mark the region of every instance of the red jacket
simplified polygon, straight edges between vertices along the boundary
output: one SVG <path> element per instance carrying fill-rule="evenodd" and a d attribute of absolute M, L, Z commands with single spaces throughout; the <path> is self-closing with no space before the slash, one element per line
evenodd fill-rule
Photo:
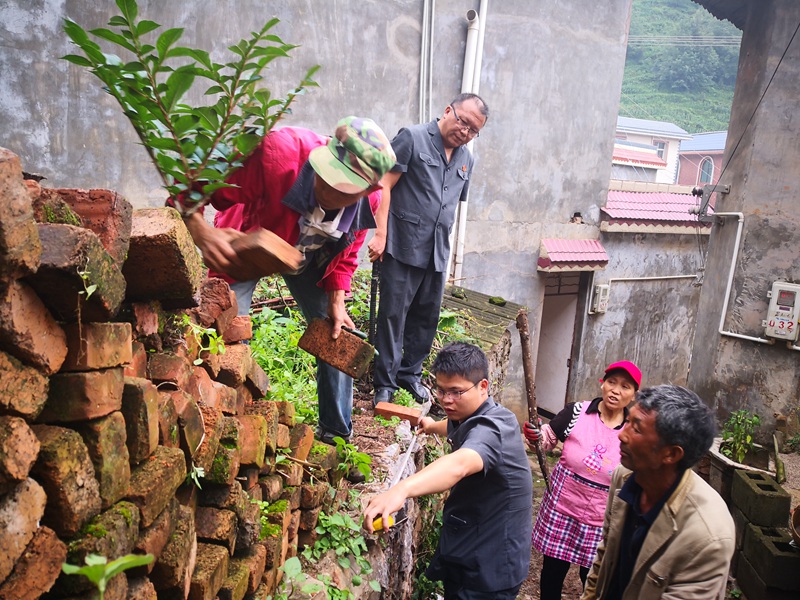
<path fill-rule="evenodd" d="M 304 128 L 285 127 L 270 132 L 246 161 L 227 181 L 240 187 L 221 189 L 214 194 L 210 203 L 219 211 L 213 220 L 216 227 L 227 227 L 246 232 L 261 227 L 270 230 L 291 245 L 295 245 L 299 236 L 299 213 L 286 206 L 281 202 L 297 180 L 311 150 L 327 143 L 329 139 Z M 350 232 L 354 237 L 353 242 L 332 259 L 319 285 L 326 291 L 343 290 L 349 293 L 351 278 L 357 266 L 357 256 L 366 236 L 366 228 Z M 371 212 L 375 213 L 380 201 L 380 189 L 369 195 L 368 199 Z"/>

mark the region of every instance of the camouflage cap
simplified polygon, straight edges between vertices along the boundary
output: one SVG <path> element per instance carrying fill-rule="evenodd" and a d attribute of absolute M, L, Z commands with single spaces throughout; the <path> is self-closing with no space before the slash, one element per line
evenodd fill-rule
<path fill-rule="evenodd" d="M 396 158 L 388 139 L 379 126 L 371 119 L 352 116 L 348 116 L 339 121 L 334 135 L 326 146 L 317 147 L 309 154 L 309 161 L 317 174 L 334 189 L 347 194 L 354 194 L 363 191 L 379 182 L 383 175 L 395 165 Z"/>

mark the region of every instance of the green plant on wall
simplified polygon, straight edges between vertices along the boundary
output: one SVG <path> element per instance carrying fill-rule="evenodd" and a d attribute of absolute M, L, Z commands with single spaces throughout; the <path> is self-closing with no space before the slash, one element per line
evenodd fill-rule
<path fill-rule="evenodd" d="M 311 68 L 297 88 L 287 93 L 286 98 L 274 98 L 268 88 L 258 86 L 263 82 L 263 72 L 274 59 L 286 56 L 296 46 L 285 43 L 270 30 L 280 21 L 272 19 L 248 37 L 228 47 L 232 59 L 224 63 L 214 62 L 207 51 L 177 45 L 183 34 L 183 28 L 169 28 L 155 36 L 161 25 L 151 20 L 138 20 L 138 6 L 135 0 L 116 0 L 120 13 L 110 18 L 107 27 L 87 31 L 70 19 L 65 19 L 64 30 L 83 55 L 71 54 L 62 58 L 72 63 L 90 69 L 103 83 L 104 89 L 118 101 L 134 128 L 160 175 L 164 186 L 171 196 L 185 194 L 185 207 L 175 206 L 187 216 L 203 206 L 217 189 L 230 186 L 224 182 L 242 163 L 283 114 L 289 113 L 292 101 L 308 87 L 317 85 L 312 78 L 318 67 Z M 181 101 L 197 83 L 211 103 L 201 106 L 191 106 Z M 101 40 L 111 45 L 126 58 L 105 52 L 96 40 Z"/>
<path fill-rule="evenodd" d="M 752 435 L 760 424 L 760 418 L 746 410 L 739 410 L 732 413 L 724 425 L 722 431 L 722 442 L 719 449 L 721 453 L 741 464 L 748 452 L 753 449 L 755 443 Z"/>
<path fill-rule="evenodd" d="M 215 329 L 205 327 L 192 321 L 188 314 L 182 314 L 181 322 L 188 331 L 188 335 L 191 335 L 195 340 L 199 348 L 199 353 L 208 352 L 213 355 L 221 355 L 225 353 L 225 345 L 223 339 Z M 194 360 L 194 365 L 199 365 L 203 363 L 203 358 L 198 358 Z"/>
<path fill-rule="evenodd" d="M 372 459 L 368 454 L 360 452 L 356 446 L 348 442 L 342 437 L 336 436 L 332 439 L 336 446 L 337 454 L 340 461 L 337 468 L 340 472 L 347 473 L 352 469 L 356 469 L 364 476 L 366 481 L 370 481 L 372 477 L 372 472 L 371 467 Z"/>
<path fill-rule="evenodd" d="M 93 583 L 99 592 L 99 600 L 103 600 L 105 591 L 108 583 L 114 576 L 126 570 L 136 567 L 150 564 L 155 558 L 153 554 L 139 555 L 130 554 L 116 559 L 109 563 L 106 557 L 100 555 L 90 554 L 85 557 L 85 566 L 78 566 L 67 563 L 62 563 L 62 571 L 68 575 L 83 575 Z"/>

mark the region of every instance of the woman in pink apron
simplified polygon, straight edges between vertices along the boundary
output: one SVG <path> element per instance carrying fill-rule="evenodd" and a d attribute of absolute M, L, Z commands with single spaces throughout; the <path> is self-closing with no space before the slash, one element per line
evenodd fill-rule
<path fill-rule="evenodd" d="M 641 372 L 635 364 L 628 360 L 609 364 L 601 381 L 602 396 L 590 401 L 568 404 L 550 422 L 537 429 L 525 422 L 524 433 L 530 445 L 541 439 L 543 451 L 552 450 L 560 440 L 563 444 L 562 454 L 550 477 L 550 490 L 544 494 L 532 535 L 532 545 L 545 556 L 540 577 L 541 600 L 560 600 L 564 579 L 572 562 L 580 565 L 580 577 L 584 583 L 602 535 L 602 526 L 611 474 L 620 461 L 618 434 L 627 418 L 628 408 L 641 384 Z"/>

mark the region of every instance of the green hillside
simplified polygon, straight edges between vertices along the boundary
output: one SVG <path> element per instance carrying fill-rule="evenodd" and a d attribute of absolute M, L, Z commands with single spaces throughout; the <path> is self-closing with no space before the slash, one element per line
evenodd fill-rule
<path fill-rule="evenodd" d="M 727 130 L 737 69 L 739 49 L 737 43 L 742 33 L 728 22 L 718 20 L 692 0 L 634 0 L 631 19 L 630 36 L 623 83 L 619 114 L 623 116 L 671 122 L 691 133 Z"/>

